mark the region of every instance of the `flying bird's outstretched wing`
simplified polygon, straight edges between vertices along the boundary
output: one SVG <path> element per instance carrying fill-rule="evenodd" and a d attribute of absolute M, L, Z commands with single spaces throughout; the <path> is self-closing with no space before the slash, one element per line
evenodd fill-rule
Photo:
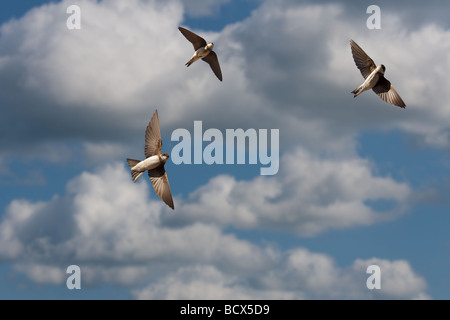
<path fill-rule="evenodd" d="M 218 59 L 216 53 L 213 51 L 211 51 L 207 56 L 202 59 L 209 64 L 214 73 L 221 82 L 222 80 L 222 75 Z"/>
<path fill-rule="evenodd" d="M 353 58 L 355 62 L 356 65 L 360 71 L 363 77 L 366 79 L 376 67 L 376 66 L 374 62 L 353 40 L 350 40 L 350 42 Z"/>
<path fill-rule="evenodd" d="M 395 106 L 398 106 L 402 108 L 405 108 L 406 106 L 404 102 L 391 84 L 389 80 L 387 80 L 384 76 L 380 75 L 379 78 L 377 85 L 372 88 L 373 91 L 379 95 L 382 100 Z"/>
<path fill-rule="evenodd" d="M 178 27 L 179 30 L 186 38 L 188 40 L 193 44 L 194 50 L 198 50 L 199 48 L 204 47 L 207 45 L 206 40 L 201 37 L 191 31 L 186 29 L 182 27 Z"/>
<path fill-rule="evenodd" d="M 145 141 L 145 157 L 147 158 L 156 155 L 160 154 L 162 149 L 162 144 L 160 132 L 159 119 L 157 109 L 148 125 L 146 130 Z"/>
<path fill-rule="evenodd" d="M 174 205 L 172 197 L 168 179 L 167 174 L 165 170 L 164 165 L 161 165 L 156 168 L 148 171 L 149 177 L 152 183 L 155 192 L 161 200 L 163 200 L 170 208 L 174 209 Z"/>

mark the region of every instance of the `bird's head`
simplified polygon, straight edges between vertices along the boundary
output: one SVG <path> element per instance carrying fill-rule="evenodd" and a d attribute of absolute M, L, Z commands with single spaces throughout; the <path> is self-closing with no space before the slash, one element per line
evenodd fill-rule
<path fill-rule="evenodd" d="M 166 163 L 169 158 L 169 154 L 165 153 L 163 153 L 162 155 L 161 153 L 161 158 L 164 164 L 165 163 Z"/>
<path fill-rule="evenodd" d="M 212 50 L 214 45 L 211 41 L 210 43 L 208 43 L 206 47 L 208 47 L 206 48 Z"/>
<path fill-rule="evenodd" d="M 386 69 L 384 65 L 382 63 L 380 66 L 380 71 L 383 75 L 384 74 Z"/>

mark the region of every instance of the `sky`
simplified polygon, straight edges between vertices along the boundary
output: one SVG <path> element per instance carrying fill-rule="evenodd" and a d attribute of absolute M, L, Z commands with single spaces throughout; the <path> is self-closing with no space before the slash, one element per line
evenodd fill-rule
<path fill-rule="evenodd" d="M 361 1 L 356 5 L 348 1 L 229 0 L 23 1 L 5 1 L 0 5 L 0 299 L 449 299 L 450 226 L 450 81 L 445 70 L 450 70 L 450 4 L 439 1 L 377 1 Z M 171 159 L 165 164 L 176 210 L 172 210 L 157 197 L 146 175 L 133 184 L 125 158 L 144 159 L 145 128 L 158 109 L 164 152 L 169 153 L 180 143 L 171 137 L 176 129 L 187 129 L 194 137 L 194 121 L 202 121 L 203 131 L 214 128 L 225 134 L 227 129 L 279 130 L 279 171 L 274 175 L 260 175 L 261 163 L 247 164 L 174 164 Z M 406 109 L 390 106 L 369 90 L 356 98 L 350 93 L 364 81 L 353 60 L 349 43 L 352 38 L 375 62 L 386 66 L 386 75 L 405 102 Z M 214 43 L 224 79 L 219 82 L 207 64 L 199 60 L 186 69 L 185 64 L 194 52 L 192 46 L 177 29 L 182 25 Z M 81 289 L 67 288 L 67 266 L 80 266 Z M 68 29 L 68 6 L 79 5 L 82 29 Z M 373 264 L 380 267 L 381 289 L 369 289 L 367 268 Z M 380 7 L 380 29 L 369 29 L 367 8 L 374 3 Z"/>

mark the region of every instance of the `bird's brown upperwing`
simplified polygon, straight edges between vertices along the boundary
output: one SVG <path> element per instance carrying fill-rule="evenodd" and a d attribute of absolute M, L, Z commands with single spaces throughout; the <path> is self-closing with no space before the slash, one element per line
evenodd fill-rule
<path fill-rule="evenodd" d="M 163 200 L 170 208 L 174 209 L 174 205 L 172 196 L 166 171 L 163 164 L 154 169 L 148 171 L 149 177 L 152 183 L 155 192 L 161 200 Z"/>
<path fill-rule="evenodd" d="M 405 108 L 406 106 L 404 102 L 391 84 L 389 80 L 388 80 L 382 75 L 380 75 L 376 86 L 375 86 L 371 89 L 380 96 L 380 98 L 386 102 L 398 107 Z"/>
<path fill-rule="evenodd" d="M 193 44 L 194 50 L 198 50 L 199 48 L 204 47 L 207 45 L 206 40 L 189 30 L 182 27 L 178 27 L 179 31 L 184 35 L 187 40 L 188 40 Z"/>
<path fill-rule="evenodd" d="M 350 42 L 353 58 L 356 65 L 365 79 L 369 76 L 376 67 L 376 66 L 373 60 L 360 48 L 358 44 L 352 40 L 350 40 Z"/>
<path fill-rule="evenodd" d="M 146 129 L 145 142 L 145 157 L 147 158 L 156 155 L 160 154 L 162 149 L 162 142 L 160 132 L 159 119 L 157 109 L 153 116 Z"/>
<path fill-rule="evenodd" d="M 216 53 L 213 51 L 212 51 L 205 57 L 201 59 L 203 60 L 209 64 L 214 73 L 221 82 L 222 80 L 222 74 L 218 59 Z"/>

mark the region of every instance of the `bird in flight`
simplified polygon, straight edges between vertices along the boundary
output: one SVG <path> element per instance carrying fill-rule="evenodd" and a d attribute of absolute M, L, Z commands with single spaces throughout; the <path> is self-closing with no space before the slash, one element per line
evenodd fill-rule
<path fill-rule="evenodd" d="M 148 174 L 153 186 L 155 192 L 161 200 L 163 200 L 170 208 L 174 209 L 174 206 L 168 179 L 164 166 L 169 158 L 168 154 L 162 153 L 162 142 L 160 132 L 158 113 L 157 109 L 147 127 L 145 137 L 145 155 L 146 159 L 142 161 L 127 158 L 127 162 L 131 170 L 132 181 L 136 182 L 143 173 L 148 170 Z"/>
<path fill-rule="evenodd" d="M 386 68 L 383 64 L 376 66 L 373 60 L 351 39 L 350 42 L 353 58 L 357 66 L 365 80 L 361 85 L 352 92 L 355 97 L 367 90 L 372 89 L 382 100 L 395 106 L 405 108 L 406 106 L 401 98 L 389 81 L 384 76 Z"/>
<path fill-rule="evenodd" d="M 219 63 L 216 53 L 212 50 L 214 46 L 212 42 L 208 43 L 201 37 L 191 31 L 186 29 L 182 27 L 178 27 L 179 30 L 193 45 L 195 52 L 188 62 L 185 65 L 188 67 L 197 60 L 201 59 L 209 64 L 212 70 L 219 80 L 222 81 L 222 74 Z"/>

